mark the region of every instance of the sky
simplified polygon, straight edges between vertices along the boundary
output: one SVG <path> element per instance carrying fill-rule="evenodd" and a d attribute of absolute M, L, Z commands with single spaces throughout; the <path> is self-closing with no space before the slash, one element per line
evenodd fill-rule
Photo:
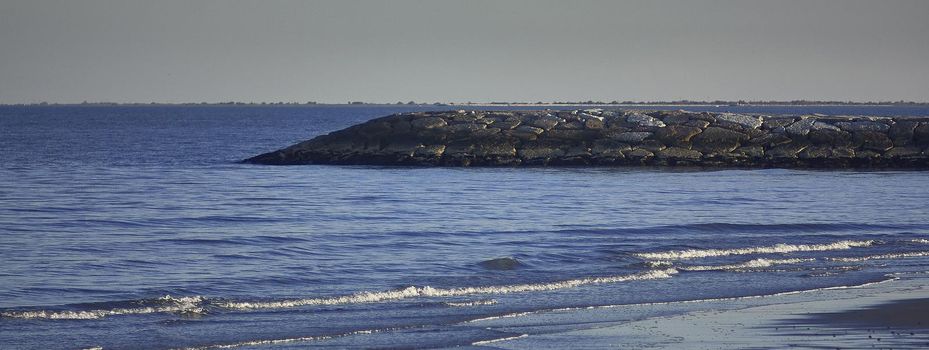
<path fill-rule="evenodd" d="M 900 100 L 929 101 L 929 1 L 784 0 L 576 1 L 516 0 L 265 1 L 207 0 L 0 0 L 0 103 L 108 101 L 117 102 L 179 102 L 264 101 L 342 103 L 349 101 L 386 102 L 408 101 L 431 102 L 673 100 Z"/>

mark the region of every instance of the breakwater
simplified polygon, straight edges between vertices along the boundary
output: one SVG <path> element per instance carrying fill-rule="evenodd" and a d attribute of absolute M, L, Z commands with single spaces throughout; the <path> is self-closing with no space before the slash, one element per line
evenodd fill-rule
<path fill-rule="evenodd" d="M 633 165 L 656 166 L 866 168 L 929 168 L 929 118 L 856 116 L 798 115 L 769 115 L 675 111 L 619 110 L 587 109 L 570 111 L 454 111 L 402 113 L 379 118 L 268 153 L 247 159 L 247 163 L 284 165 L 295 164 L 348 164 L 446 166 L 628 166 Z"/>

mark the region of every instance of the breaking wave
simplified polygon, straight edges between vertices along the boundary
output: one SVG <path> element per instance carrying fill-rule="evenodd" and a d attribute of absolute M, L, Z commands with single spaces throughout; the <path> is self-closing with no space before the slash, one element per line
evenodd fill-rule
<path fill-rule="evenodd" d="M 168 295 L 159 298 L 141 301 L 140 304 L 150 304 L 152 305 L 127 308 L 119 308 L 88 310 L 36 310 L 8 311 L 0 312 L 0 316 L 10 318 L 33 319 L 74 320 L 86 320 L 103 318 L 108 316 L 140 314 L 163 313 L 196 314 L 200 314 L 205 312 L 203 306 L 204 298 L 199 296 L 183 297 L 176 298 Z"/>
<path fill-rule="evenodd" d="M 876 242 L 872 240 L 851 241 L 845 240 L 826 244 L 779 244 L 768 246 L 751 247 L 728 249 L 695 249 L 671 251 L 644 253 L 637 253 L 636 256 L 641 258 L 653 260 L 678 260 L 737 255 L 782 253 L 816 251 L 845 250 L 857 247 L 867 247 L 872 245 Z"/>
<path fill-rule="evenodd" d="M 506 337 L 474 342 L 470 345 L 475 346 L 480 346 L 494 343 L 499 342 L 519 339 L 524 338 L 530 336 L 527 334 L 521 334 L 521 335 Z"/>
<path fill-rule="evenodd" d="M 873 260 L 880 260 L 895 259 L 917 257 L 924 257 L 929 256 L 929 251 L 922 252 L 918 252 L 896 253 L 876 255 L 856 257 L 845 257 L 827 258 L 832 261 L 845 262 L 859 262 Z"/>
<path fill-rule="evenodd" d="M 179 348 L 173 350 L 200 350 L 223 349 L 229 349 L 241 347 L 250 347 L 266 345 L 281 345 L 304 342 L 328 340 L 355 335 L 371 334 L 394 329 L 384 329 L 382 330 L 366 330 L 356 331 L 335 335 L 329 335 L 298 337 L 277 339 L 255 340 L 245 341 L 234 343 L 209 345 L 194 347 Z"/>
<path fill-rule="evenodd" d="M 443 304 L 450 307 L 463 307 L 480 306 L 484 306 L 493 305 L 497 304 L 497 301 L 493 299 L 489 299 L 487 300 L 480 300 L 460 302 L 444 302 Z"/>
<path fill-rule="evenodd" d="M 323 298 L 313 298 L 273 301 L 250 302 L 246 301 L 237 302 L 231 301 L 214 303 L 215 305 L 230 309 L 269 309 L 321 305 L 333 305 L 367 303 L 423 297 L 448 297 L 487 294 L 504 294 L 524 292 L 547 291 L 570 288 L 586 285 L 595 284 L 614 283 L 630 281 L 662 279 L 669 278 L 679 272 L 675 269 L 667 269 L 663 270 L 655 270 L 627 275 L 602 277 L 592 277 L 552 282 L 495 286 L 471 287 L 452 288 L 446 289 L 427 286 L 422 287 L 412 286 L 396 290 L 373 292 L 364 292 L 343 296 Z"/>
<path fill-rule="evenodd" d="M 741 263 L 726 265 L 710 265 L 678 267 L 678 269 L 688 271 L 710 271 L 733 270 L 739 270 L 770 267 L 775 265 L 794 264 L 805 262 L 815 261 L 816 259 L 811 258 L 805 259 L 768 259 L 760 258 Z"/>

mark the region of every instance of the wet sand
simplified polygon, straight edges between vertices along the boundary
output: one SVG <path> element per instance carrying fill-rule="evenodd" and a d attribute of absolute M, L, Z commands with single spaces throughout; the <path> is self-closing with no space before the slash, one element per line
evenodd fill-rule
<path fill-rule="evenodd" d="M 897 280 L 860 287 L 822 290 L 775 296 L 689 303 L 620 306 L 582 310 L 554 311 L 490 321 L 487 326 L 503 331 L 528 333 L 525 337 L 491 344 L 497 349 L 592 349 L 615 348 L 687 349 L 778 349 L 783 348 L 830 349 L 929 349 L 929 275 L 910 275 Z M 574 330 L 545 329 L 537 326 L 555 320 Z M 658 314 L 636 319 L 639 315 Z"/>

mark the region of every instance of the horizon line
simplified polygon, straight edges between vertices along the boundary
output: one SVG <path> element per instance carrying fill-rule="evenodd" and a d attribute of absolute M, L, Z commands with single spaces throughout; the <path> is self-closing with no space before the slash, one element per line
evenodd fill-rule
<path fill-rule="evenodd" d="M 111 102 L 107 101 L 57 102 L 46 102 L 0 103 L 0 106 L 302 106 L 325 105 L 389 105 L 398 106 L 402 105 L 473 106 L 500 105 L 527 106 L 553 106 L 576 105 L 606 106 L 615 105 L 725 105 L 729 106 L 750 105 L 929 105 L 929 101 L 875 101 L 801 100 L 682 100 L 636 101 L 632 100 L 620 101 L 614 100 L 609 102 L 589 100 L 585 101 L 557 101 L 545 102 L 541 101 L 533 102 L 522 101 L 456 102 L 418 102 L 412 101 L 384 102 L 350 101 L 343 103 L 308 101 L 304 102 L 288 101 L 258 101 L 178 102 Z"/>

